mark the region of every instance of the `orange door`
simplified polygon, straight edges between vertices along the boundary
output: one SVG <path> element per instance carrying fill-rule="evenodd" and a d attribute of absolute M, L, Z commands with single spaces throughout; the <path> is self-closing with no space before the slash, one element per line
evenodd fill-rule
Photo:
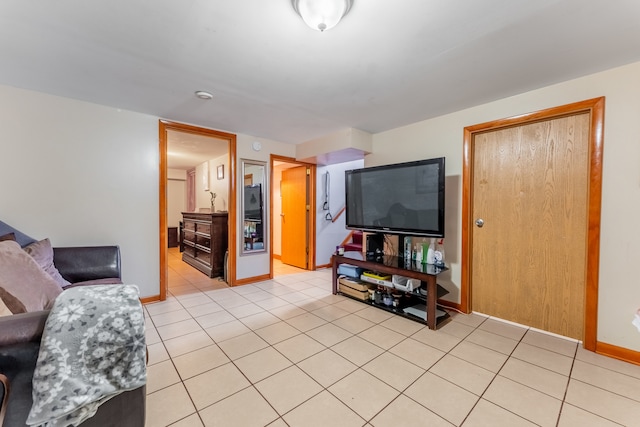
<path fill-rule="evenodd" d="M 307 207 L 308 203 L 307 198 L 308 182 L 307 167 L 301 166 L 284 170 L 282 175 L 281 186 L 282 208 L 282 236 L 281 261 L 286 264 L 305 269 L 308 269 L 308 240 L 307 231 L 308 211 Z"/>
<path fill-rule="evenodd" d="M 472 254 L 471 276 L 472 308 L 476 311 L 577 339 L 583 339 L 588 206 L 589 140 L 589 113 L 583 113 L 479 134 L 474 137 L 472 218 L 474 222 L 471 226 Z"/>

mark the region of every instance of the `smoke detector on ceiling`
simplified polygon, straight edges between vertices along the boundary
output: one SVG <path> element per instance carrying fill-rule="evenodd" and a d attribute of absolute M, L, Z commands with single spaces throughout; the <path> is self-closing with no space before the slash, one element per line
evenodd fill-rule
<path fill-rule="evenodd" d="M 204 91 L 196 91 L 195 94 L 198 98 L 205 100 L 209 100 L 213 98 L 213 96 L 211 93 Z"/>

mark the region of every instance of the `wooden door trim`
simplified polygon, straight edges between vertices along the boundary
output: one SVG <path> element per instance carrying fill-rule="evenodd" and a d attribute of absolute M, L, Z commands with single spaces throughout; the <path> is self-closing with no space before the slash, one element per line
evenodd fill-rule
<path fill-rule="evenodd" d="M 470 289 L 472 248 L 471 230 L 473 218 L 471 218 L 473 194 L 472 182 L 473 174 L 474 136 L 479 133 L 510 127 L 514 127 L 538 121 L 544 121 L 560 117 L 580 114 L 588 112 L 590 116 L 589 155 L 588 229 L 587 234 L 585 285 L 584 348 L 595 352 L 597 343 L 598 290 L 602 181 L 603 159 L 604 113 L 605 97 L 600 97 L 530 113 L 470 126 L 464 128 L 463 154 L 461 267 L 461 298 L 460 309 L 466 313 L 470 312 L 472 302 Z"/>
<path fill-rule="evenodd" d="M 279 161 L 289 163 L 293 163 L 302 166 L 310 167 L 310 172 L 309 201 L 310 205 L 308 230 L 309 236 L 309 245 L 308 264 L 310 272 L 316 270 L 316 222 L 315 218 L 316 206 L 316 175 L 317 167 L 315 164 L 298 161 L 294 158 L 274 154 L 270 154 L 270 182 L 274 183 L 274 162 Z M 271 238 L 269 243 L 270 247 L 271 260 L 270 265 L 270 278 L 273 278 L 273 198 L 273 191 L 270 191 L 270 211 L 269 215 L 270 219 L 269 231 Z"/>
<path fill-rule="evenodd" d="M 167 131 L 170 130 L 227 140 L 229 144 L 229 192 L 228 215 L 229 226 L 228 247 L 229 252 L 227 274 L 227 281 L 230 286 L 235 285 L 236 277 L 236 170 L 236 135 L 228 133 L 170 121 L 159 120 L 159 150 L 160 154 L 159 193 L 159 214 L 160 266 L 160 300 L 166 300 L 168 284 L 167 214 L 167 137 Z"/>

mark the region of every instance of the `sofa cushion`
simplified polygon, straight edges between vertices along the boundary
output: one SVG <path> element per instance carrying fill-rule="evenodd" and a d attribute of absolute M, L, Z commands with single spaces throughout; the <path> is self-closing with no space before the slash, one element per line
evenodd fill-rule
<path fill-rule="evenodd" d="M 33 238 L 10 226 L 4 222 L 0 221 L 0 236 L 5 235 L 13 232 L 15 236 L 15 240 L 19 243 L 22 248 L 37 241 Z"/>
<path fill-rule="evenodd" d="M 17 242 L 3 240 L 0 244 L 0 286 L 7 293 L 18 299 L 24 305 L 26 312 L 43 310 L 51 308 L 55 298 L 63 291 L 54 279 L 41 268 L 31 256 L 21 249 Z M 14 309 L 8 305 L 7 299 L 2 299 L 15 314 Z"/>
<path fill-rule="evenodd" d="M 68 286 L 71 283 L 63 278 L 54 264 L 53 257 L 54 259 L 54 253 L 49 238 L 24 246 L 24 250 L 33 257 L 40 267 L 46 272 L 57 282 L 60 287 Z"/>
<path fill-rule="evenodd" d="M 70 282 L 74 283 L 106 278 L 121 278 L 121 268 L 120 251 L 118 246 L 86 246 L 84 247 L 59 247 L 53 248 L 54 256 L 54 264 L 64 278 Z"/>
<path fill-rule="evenodd" d="M 43 330 L 50 311 L 46 310 L 34 312 L 15 314 L 11 316 L 7 316 L 0 318 L 0 348 L 20 342 L 31 341 L 35 341 L 40 342 Z"/>
<path fill-rule="evenodd" d="M 75 282 L 69 285 L 64 287 L 65 290 L 71 288 L 79 286 L 107 285 L 118 284 L 123 284 L 122 280 L 118 278 L 105 278 L 101 279 L 97 279 L 78 282 Z"/>

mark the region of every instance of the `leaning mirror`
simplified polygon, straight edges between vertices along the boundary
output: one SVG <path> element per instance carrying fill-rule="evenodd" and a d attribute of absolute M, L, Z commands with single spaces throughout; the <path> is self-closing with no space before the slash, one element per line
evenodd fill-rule
<path fill-rule="evenodd" d="M 242 254 L 248 254 L 266 251 L 266 222 L 265 203 L 266 163 L 264 162 L 242 159 L 243 193 L 241 198 L 244 242 L 242 246 Z"/>

